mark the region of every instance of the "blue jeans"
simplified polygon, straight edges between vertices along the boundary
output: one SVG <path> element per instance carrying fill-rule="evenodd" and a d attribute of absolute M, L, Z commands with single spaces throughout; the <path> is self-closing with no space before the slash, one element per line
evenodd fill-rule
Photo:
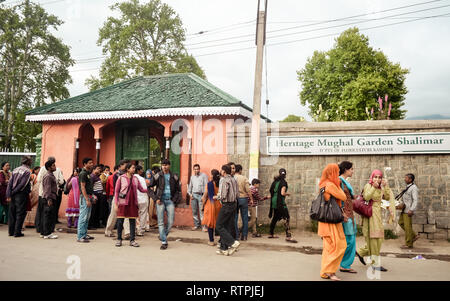
<path fill-rule="evenodd" d="M 170 231 L 174 221 L 174 211 L 175 207 L 173 202 L 170 200 L 161 200 L 161 205 L 157 204 L 157 214 L 159 233 L 160 239 L 162 243 L 163 244 L 167 244 L 167 237 Z M 164 224 L 164 212 L 168 213 L 167 214 L 167 225 Z"/>
<path fill-rule="evenodd" d="M 88 223 L 90 216 L 91 211 L 91 207 L 88 207 L 87 204 L 86 200 L 82 194 L 81 193 L 79 204 L 80 208 L 79 212 L 79 216 L 77 232 L 77 239 L 81 239 L 86 237 L 88 229 Z"/>
<path fill-rule="evenodd" d="M 194 224 L 196 227 L 200 227 L 203 219 L 203 212 L 201 211 L 202 205 L 202 199 L 201 201 L 202 195 L 196 194 L 191 195 L 193 196 L 191 201 L 192 211 L 193 216 Z M 199 214 L 200 216 L 200 221 L 199 218 Z"/>
<path fill-rule="evenodd" d="M 241 212 L 242 224 L 242 233 L 245 238 L 248 234 L 248 198 L 238 198 L 237 207 L 237 213 L 235 219 L 236 237 L 239 238 L 239 230 L 238 225 L 239 211 Z"/>

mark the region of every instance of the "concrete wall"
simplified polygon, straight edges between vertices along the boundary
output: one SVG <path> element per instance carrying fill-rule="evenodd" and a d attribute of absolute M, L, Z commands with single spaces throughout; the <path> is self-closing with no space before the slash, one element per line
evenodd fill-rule
<path fill-rule="evenodd" d="M 409 172 L 416 174 L 416 183 L 420 190 L 418 210 L 413 218 L 413 226 L 416 231 L 429 239 L 445 239 L 450 238 L 449 230 L 450 224 L 450 154 L 394 155 L 379 155 L 299 156 L 288 156 L 270 157 L 261 153 L 259 175 L 263 195 L 267 194 L 274 176 L 278 174 L 278 169 L 284 167 L 287 171 L 287 180 L 291 196 L 286 199 L 292 220 L 291 224 L 298 228 L 302 228 L 310 224 L 309 213 L 311 202 L 318 194 L 318 184 L 323 168 L 329 163 L 338 163 L 344 160 L 352 161 L 355 172 L 350 182 L 358 193 L 367 182 L 373 169 L 380 169 L 384 171 L 384 167 L 392 167 L 386 174 L 395 196 L 404 188 L 404 175 Z M 373 134 L 429 132 L 450 132 L 450 119 L 440 121 L 375 121 L 319 123 L 312 122 L 296 123 L 282 123 L 269 125 L 268 136 L 271 132 L 276 136 L 302 135 Z M 248 177 L 249 157 L 249 129 L 242 126 L 236 126 L 235 131 L 228 134 L 229 160 L 242 165 L 244 169 L 244 174 Z M 259 208 L 258 219 L 264 223 L 269 223 L 268 215 L 269 207 L 267 202 Z M 266 159 L 273 159 L 272 165 L 260 165 Z M 261 137 L 261 143 L 265 148 L 265 137 Z M 237 146 L 242 147 L 237 154 Z"/>

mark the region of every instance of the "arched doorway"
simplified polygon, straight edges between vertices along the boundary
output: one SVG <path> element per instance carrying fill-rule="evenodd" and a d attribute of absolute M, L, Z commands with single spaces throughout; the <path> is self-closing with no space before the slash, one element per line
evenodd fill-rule
<path fill-rule="evenodd" d="M 116 164 L 122 159 L 127 159 L 131 160 L 147 169 L 152 168 L 152 166 L 159 165 L 161 157 L 164 153 L 164 126 L 157 122 L 152 120 L 142 119 L 130 120 L 118 121 L 116 124 Z"/>
<path fill-rule="evenodd" d="M 87 157 L 92 158 L 95 162 L 96 154 L 96 142 L 94 138 L 94 129 L 90 123 L 88 123 L 81 126 L 79 130 L 79 139 L 78 137 L 79 145 L 77 167 L 83 167 L 82 160 Z"/>

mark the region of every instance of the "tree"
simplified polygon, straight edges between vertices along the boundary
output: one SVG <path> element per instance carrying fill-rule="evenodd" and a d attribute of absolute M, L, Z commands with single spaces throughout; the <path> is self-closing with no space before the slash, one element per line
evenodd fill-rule
<path fill-rule="evenodd" d="M 302 88 L 300 95 L 301 105 L 308 103 L 311 117 L 319 115 L 323 109 L 329 121 L 342 120 L 342 112 L 347 112 L 344 120 L 367 120 L 366 109 L 377 108 L 378 104 L 378 98 L 388 95 L 391 105 L 390 119 L 404 119 L 406 111 L 401 109 L 404 104 L 405 95 L 408 91 L 405 85 L 405 78 L 410 70 L 402 69 L 400 65 L 390 62 L 383 52 L 375 50 L 369 46 L 368 38 L 360 33 L 357 28 L 350 28 L 342 33 L 335 41 L 334 47 L 327 52 L 315 51 L 312 57 L 308 59 L 305 67 L 297 72 Z M 322 109 L 318 108 L 320 104 Z"/>
<path fill-rule="evenodd" d="M 101 67 L 99 78 L 91 77 L 85 81 L 91 90 L 111 85 L 119 81 L 141 75 L 153 75 L 167 73 L 179 73 L 192 72 L 205 79 L 205 74 L 193 57 L 188 54 L 183 44 L 185 40 L 185 31 L 182 26 L 182 21 L 173 9 L 166 4 L 162 4 L 160 0 L 151 0 L 147 3 L 141 5 L 139 0 L 129 0 L 131 1 L 116 4 L 111 6 L 111 10 L 117 10 L 121 13 L 119 18 L 109 17 L 99 32 L 98 46 L 103 46 L 103 54 L 107 56 Z"/>
<path fill-rule="evenodd" d="M 300 116 L 296 116 L 296 115 L 291 114 L 289 115 L 284 119 L 280 122 L 303 122 L 305 121 L 304 117 Z"/>
<path fill-rule="evenodd" d="M 48 101 L 53 102 L 69 97 L 69 93 L 66 85 L 72 82 L 68 69 L 74 62 L 71 58 L 68 46 L 64 44 L 49 31 L 52 29 L 57 30 L 62 23 L 57 17 L 49 14 L 40 6 L 27 0 L 21 4 L 8 8 L 0 6 L 0 105 L 2 112 L 1 130 L 6 136 L 2 141 L 2 146 L 8 148 L 18 147 L 34 150 L 35 144 L 33 137 L 41 131 L 41 124 L 25 124 L 25 111 L 43 105 Z"/>

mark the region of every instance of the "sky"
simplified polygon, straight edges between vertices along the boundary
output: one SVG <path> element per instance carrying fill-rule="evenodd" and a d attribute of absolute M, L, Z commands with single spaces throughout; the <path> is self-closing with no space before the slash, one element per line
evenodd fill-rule
<path fill-rule="evenodd" d="M 390 61 L 410 70 L 406 78 L 407 93 L 404 107 L 407 118 L 436 114 L 450 117 L 450 0 L 431 1 L 423 0 L 318 0 L 314 1 L 298 0 L 269 0 L 267 11 L 267 33 L 262 93 L 262 114 L 267 115 L 266 98 L 270 100 L 268 117 L 274 121 L 283 119 L 290 114 L 302 116 L 309 120 L 308 108 L 300 103 L 299 95 L 301 84 L 297 78 L 297 71 L 303 68 L 307 60 L 316 51 L 326 51 L 332 48 L 338 35 L 350 27 L 357 26 L 369 39 L 370 46 L 383 51 Z M 253 99 L 256 53 L 254 38 L 256 30 L 257 0 L 162 0 L 178 13 L 186 30 L 186 47 L 203 69 L 209 82 L 253 107 Z M 98 31 L 109 16 L 118 15 L 109 8 L 115 3 L 124 1 L 102 0 L 36 0 L 50 13 L 59 17 L 64 23 L 54 34 L 71 47 L 71 55 L 78 63 L 70 69 L 73 82 L 69 87 L 70 95 L 75 96 L 89 91 L 84 81 L 91 76 L 97 76 L 103 59 L 101 49 L 97 44 Z M 18 0 L 6 0 L 7 6 L 22 2 Z M 399 22 L 406 23 L 387 26 L 383 25 Z M 377 25 L 382 27 L 363 30 Z M 433 17 L 419 20 L 422 17 Z M 400 9 L 395 8 L 410 6 Z"/>

